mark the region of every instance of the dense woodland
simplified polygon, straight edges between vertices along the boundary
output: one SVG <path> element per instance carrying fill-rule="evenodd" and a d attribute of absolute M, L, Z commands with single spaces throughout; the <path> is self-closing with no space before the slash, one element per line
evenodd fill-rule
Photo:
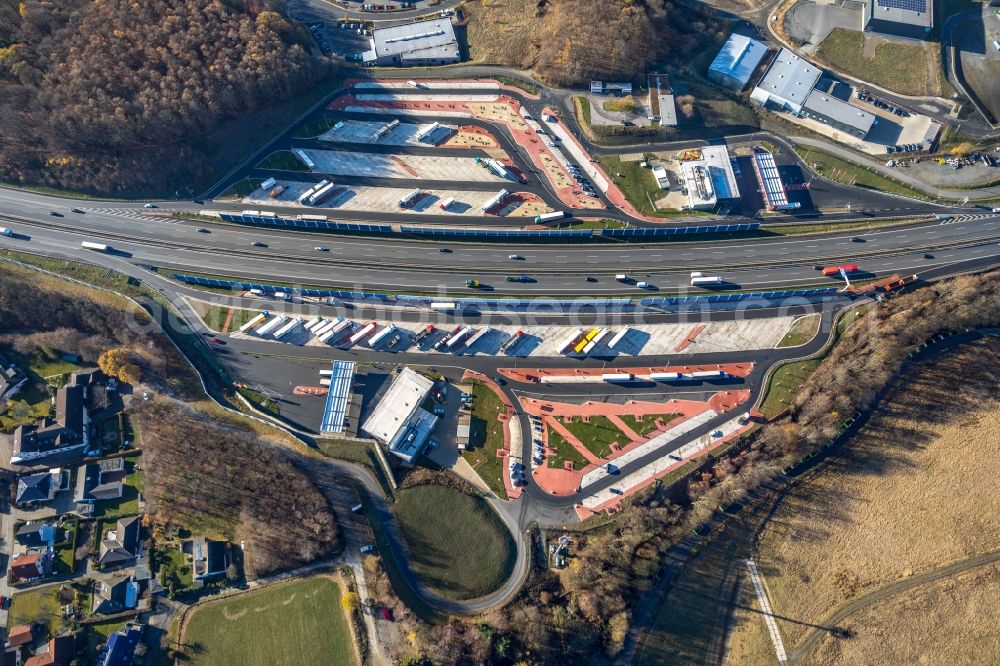
<path fill-rule="evenodd" d="M 249 577 L 256 578 L 274 571 L 299 566 L 330 553 L 337 544 L 338 533 L 336 520 L 326 499 L 305 475 L 246 427 L 235 423 L 222 423 L 179 402 L 161 398 L 143 403 L 137 409 L 146 468 L 146 495 L 150 510 L 158 521 L 196 531 L 221 532 L 236 542 L 247 541 L 245 571 Z"/>
<path fill-rule="evenodd" d="M 697 52 L 722 38 L 722 24 L 708 8 L 675 5 L 671 0 L 475 0 L 468 4 L 470 55 L 475 60 L 532 70 L 547 82 L 562 86 L 585 84 L 591 80 L 632 81 L 664 62 L 683 65 Z"/>
<path fill-rule="evenodd" d="M 281 0 L 121 0 L 45 2 L 26 0 L 20 4 L 20 25 L 15 34 L 9 27 L 9 0 L 0 0 L 5 4 L 0 23 L 0 43 L 12 43 L 0 51 L 0 180 L 45 184 L 68 189 L 111 193 L 186 190 L 210 174 L 210 157 L 201 138 L 227 120 L 296 95 L 330 74 L 328 61 L 315 59 L 306 51 L 307 35 L 283 18 Z"/>

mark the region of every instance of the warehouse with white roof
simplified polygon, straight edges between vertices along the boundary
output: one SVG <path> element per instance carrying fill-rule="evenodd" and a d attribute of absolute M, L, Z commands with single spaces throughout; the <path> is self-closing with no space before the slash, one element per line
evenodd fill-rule
<path fill-rule="evenodd" d="M 363 53 L 362 58 L 365 65 L 386 66 L 423 66 L 456 63 L 461 61 L 460 50 L 450 18 L 437 19 L 374 29 L 370 41 L 370 50 Z"/>
<path fill-rule="evenodd" d="M 768 67 L 764 75 L 751 94 L 751 99 L 761 104 L 796 113 L 800 112 L 807 96 L 812 92 L 822 73 L 820 69 L 783 47 Z"/>
<path fill-rule="evenodd" d="M 717 83 L 741 92 L 748 84 L 751 77 L 767 53 L 767 46 L 763 43 L 750 38 L 744 35 L 733 33 L 723 45 L 708 69 L 708 78 Z"/>

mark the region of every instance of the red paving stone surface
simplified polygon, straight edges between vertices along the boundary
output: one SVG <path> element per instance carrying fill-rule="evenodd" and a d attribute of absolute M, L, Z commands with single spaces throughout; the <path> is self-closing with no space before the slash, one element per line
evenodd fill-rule
<path fill-rule="evenodd" d="M 588 402 L 581 404 L 563 403 L 524 397 L 519 398 L 520 406 L 526 413 L 542 417 L 545 424 L 559 432 L 575 449 L 592 464 L 575 471 L 551 468 L 544 464 L 531 472 L 535 482 L 545 491 L 555 495 L 569 495 L 579 490 L 582 477 L 597 466 L 613 460 L 661 433 L 709 409 L 719 412 L 728 411 L 747 401 L 751 395 L 749 390 L 716 392 L 707 402 L 672 399 L 666 402 L 630 401 L 623 404 Z M 597 458 L 555 417 L 591 416 L 607 416 L 631 441 L 604 459 Z M 642 438 L 617 417 L 621 415 L 642 416 L 649 414 L 672 414 L 680 415 Z M 551 451 L 548 447 L 548 429 L 544 429 L 547 453 Z"/>
<path fill-rule="evenodd" d="M 700 333 L 704 330 L 705 326 L 704 324 L 699 324 L 692 329 L 692 330 L 675 348 L 675 353 L 679 353 L 688 347 Z"/>
<path fill-rule="evenodd" d="M 392 155 L 391 158 L 392 162 L 402 169 L 405 172 L 412 177 L 416 178 L 418 176 L 418 172 L 412 167 L 401 157 L 397 155 Z"/>
<path fill-rule="evenodd" d="M 689 457 L 670 466 L 658 474 L 637 485 L 627 489 L 623 489 L 623 494 L 597 506 L 593 509 L 589 509 L 581 505 L 576 505 L 574 508 L 581 521 L 602 511 L 613 513 L 620 510 L 622 500 L 638 492 L 692 460 L 697 460 L 703 458 L 723 444 L 742 434 L 755 424 L 749 423 L 729 435 L 718 440 L 710 446 Z"/>
<path fill-rule="evenodd" d="M 221 329 L 221 333 L 227 333 L 229 330 L 235 312 L 235 308 L 229 308 L 226 319 Z"/>
<path fill-rule="evenodd" d="M 600 368 L 548 368 L 544 369 L 520 368 L 501 368 L 498 373 L 514 381 L 529 383 L 534 383 L 545 377 L 599 377 L 608 370 Z M 754 363 L 731 363 L 729 364 L 687 365 L 643 367 L 632 367 L 614 368 L 614 372 L 621 373 L 630 373 L 636 375 L 647 375 L 653 372 L 675 372 L 686 373 L 702 371 L 724 370 L 727 374 L 737 377 L 747 377 L 754 368 Z"/>

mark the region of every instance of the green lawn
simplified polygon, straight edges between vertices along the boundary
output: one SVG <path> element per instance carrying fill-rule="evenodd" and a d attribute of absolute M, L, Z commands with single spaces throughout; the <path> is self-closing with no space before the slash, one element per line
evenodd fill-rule
<path fill-rule="evenodd" d="M 503 459 L 497 457 L 496 452 L 502 447 L 504 438 L 503 426 L 499 421 L 499 415 L 506 411 L 506 407 L 496 394 L 488 387 L 480 382 L 472 382 L 472 391 L 473 396 L 469 448 L 462 455 L 468 461 L 494 493 L 502 499 L 508 499 L 502 476 L 506 472 L 503 468 Z"/>
<path fill-rule="evenodd" d="M 875 46 L 872 57 L 864 57 L 864 34 L 857 31 L 835 27 L 820 45 L 816 53 L 817 58 L 838 69 L 857 78 L 898 93 L 915 96 L 935 95 L 939 92 L 931 81 L 927 63 L 932 57 L 936 66 L 940 59 L 936 44 L 917 42 L 885 41 Z"/>
<path fill-rule="evenodd" d="M 59 586 L 49 586 L 44 588 L 17 592 L 12 595 L 8 615 L 8 628 L 21 624 L 39 623 L 47 626 L 50 634 L 54 635 L 60 625 L 60 605 L 57 595 Z"/>
<path fill-rule="evenodd" d="M 659 211 L 654 204 L 657 198 L 663 195 L 664 191 L 660 189 L 650 169 L 639 166 L 639 161 L 622 161 L 618 156 L 598 156 L 597 160 L 600 165 L 633 206 L 641 213 L 648 215 L 657 215 Z"/>
<path fill-rule="evenodd" d="M 668 423 L 679 415 L 671 412 L 667 414 L 648 414 L 638 419 L 630 415 L 624 415 L 620 416 L 621 420 L 634 430 L 638 435 L 645 436 L 657 429 L 656 422 L 658 418 Z"/>
<path fill-rule="evenodd" d="M 822 359 L 813 359 L 789 363 L 780 367 L 773 373 L 763 402 L 760 409 L 765 418 L 773 418 L 789 407 L 802 385 L 819 365 Z"/>
<path fill-rule="evenodd" d="M 581 455 L 562 435 L 549 428 L 548 439 L 548 446 L 555 450 L 555 454 L 548 454 L 546 458 L 548 466 L 562 469 L 564 461 L 571 461 L 575 469 L 580 469 L 591 463 Z"/>
<path fill-rule="evenodd" d="M 614 112 L 631 112 L 635 110 L 635 100 L 630 96 L 629 96 L 618 99 L 609 100 L 602 103 L 602 107 L 605 111 Z"/>
<path fill-rule="evenodd" d="M 571 421 L 561 423 L 568 430 L 592 453 L 601 458 L 607 458 L 611 453 L 610 445 L 616 441 L 622 447 L 631 440 L 612 422 L 606 416 L 592 416 L 586 424 L 581 417 L 573 417 Z"/>
<path fill-rule="evenodd" d="M 795 150 L 802 159 L 822 177 L 841 183 L 906 196 L 927 199 L 925 194 L 864 167 L 815 148 L 796 145 Z"/>
<path fill-rule="evenodd" d="M 329 117 L 325 117 L 318 120 L 309 122 L 304 124 L 297 129 L 294 135 L 295 138 L 314 138 L 324 133 L 330 129 L 338 122 L 338 118 Z"/>
<path fill-rule="evenodd" d="M 87 631 L 86 635 L 87 643 L 87 652 L 89 663 L 96 663 L 99 648 L 103 646 L 111 635 L 125 626 L 126 622 L 123 620 L 102 622 L 85 625 Z"/>
<path fill-rule="evenodd" d="M 384 467 L 375 450 L 376 445 L 370 442 L 361 442 L 321 438 L 316 441 L 317 447 L 324 455 L 356 463 L 368 469 L 378 481 L 385 495 L 391 499 L 395 499 L 395 494 Z"/>
<path fill-rule="evenodd" d="M 248 178 L 236 182 L 231 186 L 217 198 L 221 200 L 228 199 L 239 199 L 248 196 L 253 192 L 259 188 L 264 179 L 256 178 Z M 218 221 L 218 218 L 207 218 L 211 221 Z"/>
<path fill-rule="evenodd" d="M 402 490 L 393 509 L 410 554 L 412 567 L 425 583 L 442 595 L 456 599 L 468 599 L 484 595 L 497 589 L 512 571 L 515 556 L 513 540 L 500 519 L 482 498 L 470 496 L 442 486 L 421 485 Z"/>
<path fill-rule="evenodd" d="M 4 413 L 0 415 L 0 429 L 7 431 L 13 431 L 17 426 L 32 423 L 41 418 L 49 415 L 51 408 L 51 398 L 40 383 L 29 379 L 14 399 L 8 400 L 8 406 Z"/>
<path fill-rule="evenodd" d="M 341 590 L 337 583 L 327 578 L 311 578 L 272 586 L 199 606 L 191 612 L 185 628 L 185 662 L 197 665 L 226 666 L 270 666 L 274 664 L 356 664 L 349 626 L 340 604 Z"/>
<path fill-rule="evenodd" d="M 234 313 L 228 331 L 229 333 L 237 331 L 240 327 L 258 315 L 262 311 L 238 308 L 232 308 L 225 306 L 211 305 L 205 313 L 201 315 L 202 319 L 208 327 L 216 331 L 221 331 L 229 315 L 230 309 Z"/>
<path fill-rule="evenodd" d="M 54 349 L 44 349 L 25 356 L 12 351 L 7 350 L 3 353 L 13 363 L 23 370 L 27 370 L 43 379 L 68 374 L 80 369 L 82 365 L 63 359 L 61 353 Z"/>
<path fill-rule="evenodd" d="M 290 171 L 297 171 L 306 172 L 310 169 L 304 165 L 294 154 L 289 151 L 277 151 L 264 158 L 257 166 L 257 168 Z"/>
<path fill-rule="evenodd" d="M 819 326 L 821 319 L 820 315 L 816 314 L 802 317 L 796 320 L 778 344 L 777 348 L 798 346 L 806 343 L 813 339 L 818 331 Z"/>
<path fill-rule="evenodd" d="M 127 474 L 121 498 L 115 499 L 101 500 L 94 503 L 93 518 L 133 515 L 139 513 L 139 506 L 138 497 L 143 487 L 143 470 L 134 469 L 139 460 L 139 455 L 131 455 L 124 458 L 125 469 Z"/>
<path fill-rule="evenodd" d="M 62 539 L 55 544 L 55 549 L 57 557 L 56 562 L 56 570 L 58 574 L 68 574 L 73 572 L 75 564 L 75 552 L 74 541 L 75 535 L 78 529 L 76 519 L 72 519 L 62 531 Z"/>
<path fill-rule="evenodd" d="M 160 556 L 159 561 L 160 568 L 158 576 L 162 586 L 167 587 L 170 580 L 173 579 L 176 590 L 180 591 L 191 587 L 193 583 L 193 575 L 191 566 L 186 555 L 181 551 L 179 542 L 170 542 L 161 546 L 159 552 Z"/>

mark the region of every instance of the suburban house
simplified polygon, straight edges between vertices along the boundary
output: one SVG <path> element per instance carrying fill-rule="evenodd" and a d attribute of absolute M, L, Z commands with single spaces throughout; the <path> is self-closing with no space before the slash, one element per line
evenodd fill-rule
<path fill-rule="evenodd" d="M 6 644 L 11 647 L 16 647 L 27 644 L 32 642 L 33 638 L 33 629 L 31 625 L 25 624 L 13 626 L 8 632 Z"/>
<path fill-rule="evenodd" d="M 4 400 L 15 396 L 27 381 L 28 376 L 15 365 L 11 363 L 2 355 L 0 355 L 0 405 L 2 405 Z"/>
<path fill-rule="evenodd" d="M 142 625 L 127 624 L 125 628 L 111 635 L 97 659 L 96 666 L 131 666 L 136 649 L 142 638 L 143 629 Z"/>
<path fill-rule="evenodd" d="M 31 657 L 24 662 L 24 666 L 69 666 L 75 656 L 75 638 L 71 635 L 63 636 L 52 638 L 48 643 L 46 652 Z"/>
<path fill-rule="evenodd" d="M 212 577 L 224 574 L 228 565 L 228 553 L 226 541 L 213 540 L 202 537 L 191 540 L 192 569 L 193 579 L 196 583 L 200 583 Z"/>
<path fill-rule="evenodd" d="M 139 533 L 140 527 L 139 516 L 134 516 L 125 518 L 119 518 L 115 527 L 107 532 L 101 542 L 98 561 L 99 565 L 119 564 L 133 561 L 138 557 L 140 549 Z"/>
<path fill-rule="evenodd" d="M 78 471 L 74 499 L 78 513 L 85 515 L 92 513 L 94 503 L 101 500 L 117 499 L 122 497 L 126 474 L 123 458 L 118 457 L 88 464 L 81 467 Z"/>
<path fill-rule="evenodd" d="M 64 489 L 68 483 L 68 473 L 59 468 L 54 468 L 44 472 L 40 472 L 19 477 L 15 499 L 16 505 L 23 505 L 34 502 L 41 503 L 51 501 L 57 492 Z"/>
<path fill-rule="evenodd" d="M 59 527 L 54 524 L 45 522 L 27 522 L 18 529 L 15 534 L 15 538 L 17 542 L 26 548 L 31 549 L 38 549 L 51 548 L 56 541 L 59 531 Z"/>
<path fill-rule="evenodd" d="M 29 581 L 50 575 L 52 568 L 53 553 L 47 550 L 43 552 L 39 551 L 30 552 L 14 559 L 10 566 L 10 572 L 14 578 L 23 581 Z"/>
<path fill-rule="evenodd" d="M 95 584 L 92 611 L 95 613 L 110 614 L 137 607 L 140 591 L 139 584 L 129 576 L 123 576 L 99 581 Z"/>
<path fill-rule="evenodd" d="M 47 417 L 35 424 L 19 426 L 14 433 L 14 451 L 10 460 L 11 464 L 32 465 L 52 455 L 77 451 L 82 454 L 89 444 L 89 415 L 85 407 L 86 386 L 75 382 L 76 374 L 74 374 L 70 384 L 59 389 L 56 394 L 56 415 L 54 419 Z"/>

